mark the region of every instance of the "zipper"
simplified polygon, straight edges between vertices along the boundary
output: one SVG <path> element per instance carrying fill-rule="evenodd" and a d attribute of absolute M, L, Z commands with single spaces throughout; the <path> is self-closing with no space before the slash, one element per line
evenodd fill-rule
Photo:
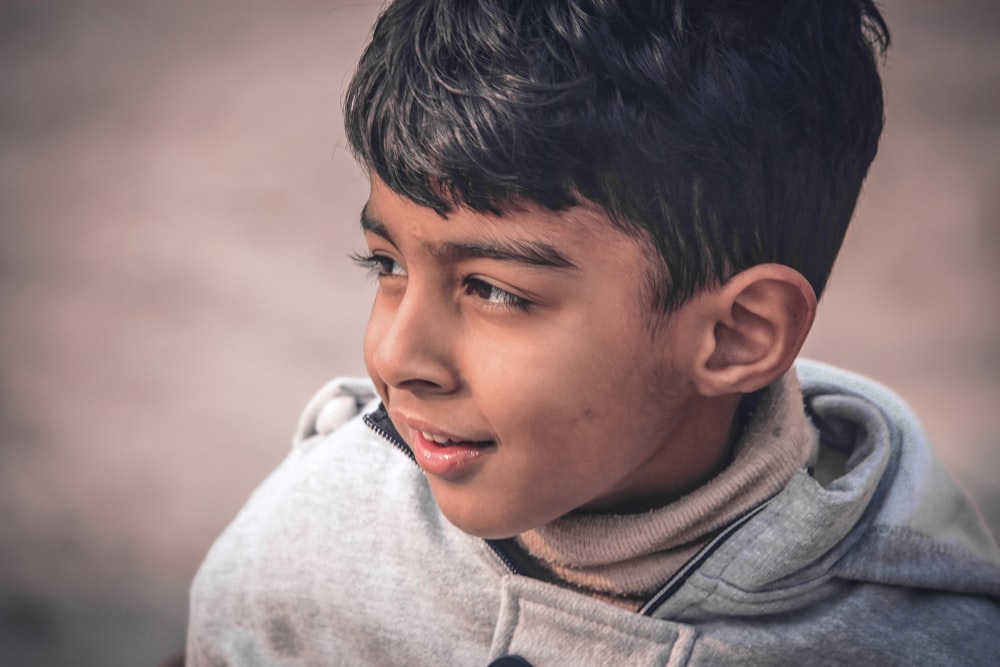
<path fill-rule="evenodd" d="M 389 429 L 383 428 L 376 420 L 388 420 L 388 416 L 384 409 L 384 405 L 380 405 L 376 410 L 363 416 L 363 421 L 371 430 L 401 451 L 416 465 L 416 459 L 412 451 L 393 428 Z M 513 574 L 522 574 L 522 570 L 516 564 L 503 545 L 502 540 L 484 540 L 491 550 L 509 572 Z"/>
<path fill-rule="evenodd" d="M 375 422 L 375 419 L 389 419 L 382 404 L 375 411 L 368 413 L 363 416 L 363 421 L 371 430 L 408 456 L 411 461 L 416 465 L 416 460 L 412 451 L 399 436 L 393 428 L 392 433 Z"/>
<path fill-rule="evenodd" d="M 503 540 L 484 540 L 501 562 L 511 574 L 520 575 L 524 574 L 522 570 L 514 561 L 510 556 L 503 544 Z"/>
<path fill-rule="evenodd" d="M 690 577 L 713 553 L 739 529 L 771 503 L 769 499 L 726 527 L 697 553 L 651 598 L 640 608 L 638 613 L 645 616 L 652 616 Z"/>

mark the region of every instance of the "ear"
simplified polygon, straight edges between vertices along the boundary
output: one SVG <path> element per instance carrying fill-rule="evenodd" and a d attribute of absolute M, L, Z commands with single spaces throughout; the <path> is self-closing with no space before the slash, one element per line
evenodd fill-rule
<path fill-rule="evenodd" d="M 720 287 L 705 294 L 698 300 L 699 342 L 688 372 L 700 394 L 714 396 L 756 391 L 776 381 L 790 368 L 801 348 L 814 320 L 817 301 L 814 291 L 803 275 L 789 267 L 777 264 L 764 264 L 754 266 L 734 276 Z"/>

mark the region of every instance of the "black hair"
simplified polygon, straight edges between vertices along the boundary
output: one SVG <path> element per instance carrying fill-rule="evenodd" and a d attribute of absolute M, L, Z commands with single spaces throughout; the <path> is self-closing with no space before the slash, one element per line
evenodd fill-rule
<path fill-rule="evenodd" d="M 883 99 L 877 61 L 889 44 L 888 28 L 871 0 L 395 0 L 380 16 L 345 97 L 347 139 L 360 162 L 394 191 L 445 215 L 457 206 L 501 215 L 519 202 L 533 202 L 552 210 L 595 204 L 623 229 L 646 229 L 664 264 L 654 298 L 667 311 L 702 289 L 754 264 L 777 262 L 800 271 L 819 295 L 823 290 L 847 228 L 883 126 Z"/>

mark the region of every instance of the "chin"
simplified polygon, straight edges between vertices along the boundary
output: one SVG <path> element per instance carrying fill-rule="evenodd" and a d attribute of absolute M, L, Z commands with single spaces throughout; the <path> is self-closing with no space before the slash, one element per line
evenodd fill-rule
<path fill-rule="evenodd" d="M 445 517 L 455 526 L 469 535 L 489 540 L 497 540 L 510 538 L 530 529 L 517 527 L 513 522 L 503 521 L 485 521 L 477 517 L 453 516 L 444 511 Z"/>
<path fill-rule="evenodd" d="M 440 509 L 449 522 L 467 534 L 484 539 L 493 540 L 505 539 L 513 537 L 545 523 L 532 517 L 527 517 L 510 514 L 478 511 L 466 504 L 459 507 L 453 507 L 439 503 Z"/>

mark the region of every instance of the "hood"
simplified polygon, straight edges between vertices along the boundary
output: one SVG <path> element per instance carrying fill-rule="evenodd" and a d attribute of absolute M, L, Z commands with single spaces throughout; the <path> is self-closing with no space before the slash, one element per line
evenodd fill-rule
<path fill-rule="evenodd" d="M 697 582 L 669 606 L 689 604 L 706 611 L 722 605 L 729 614 L 738 608 L 750 616 L 797 608 L 823 594 L 826 583 L 850 581 L 1000 597 L 1000 550 L 973 503 L 934 454 L 916 417 L 903 401 L 887 389 L 867 379 L 815 362 L 799 361 L 797 365 L 806 411 L 820 432 L 820 450 L 812 470 L 800 472 L 747 526 L 727 541 L 702 567 Z M 705 596 L 710 581 L 714 596 Z"/>

